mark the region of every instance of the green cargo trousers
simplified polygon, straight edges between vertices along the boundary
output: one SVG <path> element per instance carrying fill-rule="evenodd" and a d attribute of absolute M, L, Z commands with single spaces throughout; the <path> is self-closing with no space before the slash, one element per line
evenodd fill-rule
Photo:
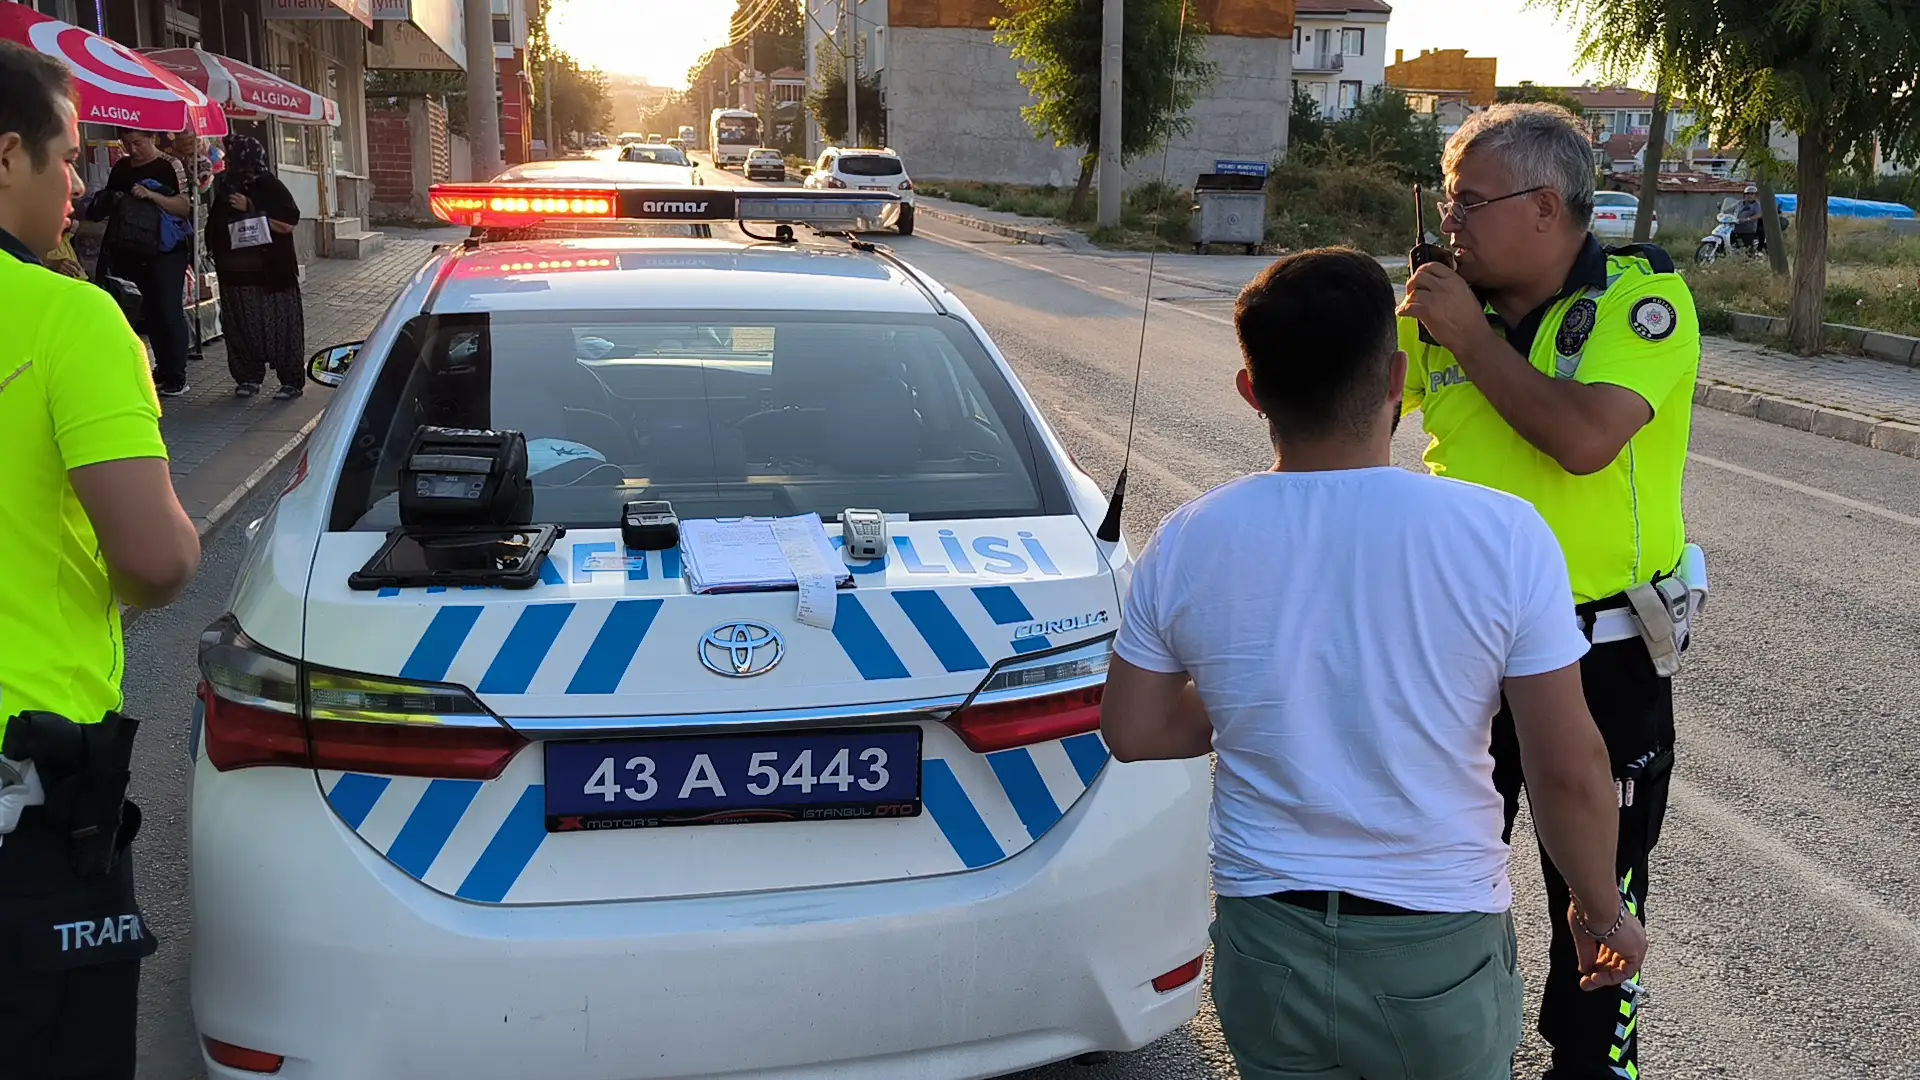
<path fill-rule="evenodd" d="M 1217 898 L 1211 992 L 1222 1030 L 1243 1080 L 1511 1080 L 1513 1055 L 1521 1039 L 1524 987 L 1517 965 L 1517 944 L 1511 914 L 1353 915 L 1305 909 L 1271 898 Z"/>

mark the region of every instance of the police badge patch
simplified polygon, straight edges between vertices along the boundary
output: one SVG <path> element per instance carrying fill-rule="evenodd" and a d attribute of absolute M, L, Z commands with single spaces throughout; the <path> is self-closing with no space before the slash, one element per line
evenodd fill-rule
<path fill-rule="evenodd" d="M 1557 354 L 1568 356 L 1577 354 L 1582 350 L 1597 322 L 1597 305 L 1592 298 L 1583 297 L 1570 308 L 1561 323 L 1555 342 Z"/>
<path fill-rule="evenodd" d="M 1677 314 L 1671 303 L 1664 299 L 1656 297 L 1647 297 L 1636 303 L 1631 312 L 1630 323 L 1635 333 L 1649 341 L 1661 341 L 1671 335 L 1677 323 Z"/>

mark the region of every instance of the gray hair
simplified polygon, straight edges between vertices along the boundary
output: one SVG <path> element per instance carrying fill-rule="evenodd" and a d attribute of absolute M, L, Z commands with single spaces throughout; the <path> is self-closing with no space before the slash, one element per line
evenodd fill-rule
<path fill-rule="evenodd" d="M 1531 103 L 1497 105 L 1471 116 L 1448 141 L 1443 158 L 1443 172 L 1454 174 L 1462 158 L 1471 152 L 1495 156 L 1503 162 L 1518 188 L 1551 188 L 1559 193 L 1575 225 L 1584 230 L 1590 225 L 1594 206 L 1596 164 L 1591 142 L 1572 113 L 1559 106 Z M 1490 196 L 1503 193 L 1481 193 Z"/>

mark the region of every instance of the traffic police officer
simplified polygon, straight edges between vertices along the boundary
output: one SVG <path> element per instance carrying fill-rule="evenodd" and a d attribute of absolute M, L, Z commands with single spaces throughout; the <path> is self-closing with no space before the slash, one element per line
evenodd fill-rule
<path fill-rule="evenodd" d="M 1586 699 L 1609 750 L 1621 806 L 1617 870 L 1630 910 L 1644 919 L 1649 853 L 1662 827 L 1674 742 L 1671 684 L 1692 603 L 1678 571 L 1689 562 L 1681 513 L 1681 485 L 1701 350 L 1696 309 L 1669 256 L 1652 246 L 1604 250 L 1588 231 L 1595 200 L 1591 143 L 1568 113 L 1547 105 L 1502 105 L 1471 117 L 1446 146 L 1443 226 L 1455 244 L 1450 259 L 1417 267 L 1402 305 L 1401 342 L 1410 357 L 1404 412 L 1421 409 L 1431 441 L 1425 460 L 1435 473 L 1503 490 L 1530 500 L 1554 530 L 1570 566 L 1574 611 L 1594 645 L 1581 666 Z M 1554 933 L 1539 1028 L 1553 1048 L 1552 1080 L 1637 1076 L 1639 979 L 1618 990 L 1582 993 L 1573 937 L 1586 926 L 1559 873 L 1542 857 Z M 1495 720 L 1495 780 L 1504 796 L 1509 835 L 1523 781 L 1510 713 Z"/>
<path fill-rule="evenodd" d="M 56 248 L 69 216 L 81 148 L 72 83 L 64 66 L 23 48 L 0 41 L 0 339 L 0 534 L 8 537 L 8 565 L 0 577 L 0 1075 L 38 1080 L 120 1080 L 134 1076 L 138 962 L 156 946 L 137 909 L 129 845 L 139 825 L 138 808 L 124 799 L 135 723 L 120 714 L 123 653 L 118 602 L 149 608 L 171 602 L 198 569 L 199 537 L 173 492 L 144 348 L 106 291 L 44 267 L 39 256 Z"/>

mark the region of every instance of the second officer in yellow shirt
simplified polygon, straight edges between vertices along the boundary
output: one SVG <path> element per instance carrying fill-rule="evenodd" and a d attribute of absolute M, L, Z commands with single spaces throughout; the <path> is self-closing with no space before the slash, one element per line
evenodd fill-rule
<path fill-rule="evenodd" d="M 1410 357 L 1404 411 L 1421 410 L 1431 443 L 1424 460 L 1435 473 L 1507 491 L 1532 502 L 1556 534 L 1570 567 L 1573 609 L 1594 646 L 1581 665 L 1587 703 L 1609 748 L 1621 805 L 1618 869 L 1628 909 L 1644 918 L 1649 856 L 1662 826 L 1675 737 L 1671 685 L 1693 605 L 1687 579 L 1704 591 L 1703 562 L 1688 552 L 1680 498 L 1701 349 L 1696 307 L 1668 255 L 1654 246 L 1606 249 L 1588 232 L 1595 200 L 1591 143 L 1570 114 L 1549 106 L 1497 106 L 1470 119 L 1446 146 L 1443 228 L 1453 240 L 1453 265 L 1423 264 L 1409 280 L 1400 341 Z M 1608 931 L 1570 908 L 1568 888 L 1544 854 L 1542 859 L 1554 929 L 1539 1029 L 1554 1049 L 1550 1080 L 1606 1080 L 1637 1075 L 1638 979 L 1618 990 L 1584 993 L 1579 987 L 1580 946 Z M 1494 768 L 1511 830 L 1523 778 L 1510 715 L 1504 710 L 1495 720 Z"/>

